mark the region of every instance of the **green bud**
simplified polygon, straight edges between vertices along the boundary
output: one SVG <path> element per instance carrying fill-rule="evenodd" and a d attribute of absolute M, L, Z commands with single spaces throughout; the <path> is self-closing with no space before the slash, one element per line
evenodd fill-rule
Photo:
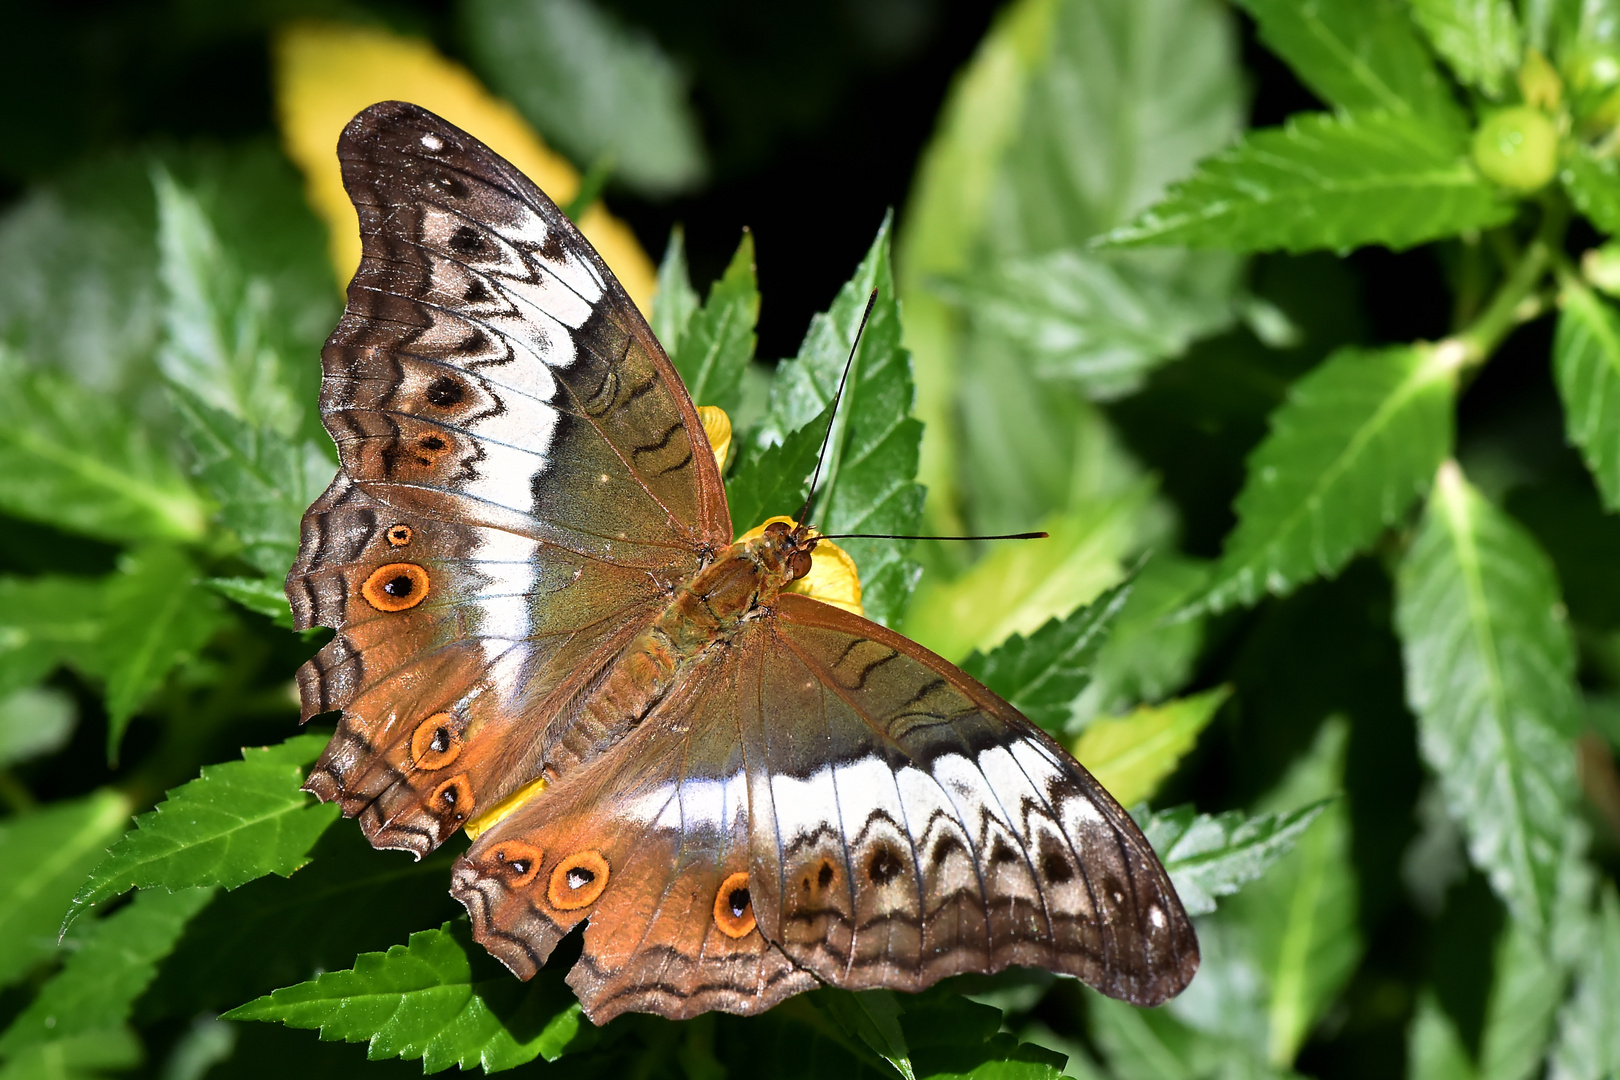
<path fill-rule="evenodd" d="M 1620 245 L 1611 240 L 1600 247 L 1587 250 L 1583 255 L 1580 262 L 1582 275 L 1591 285 L 1610 295 L 1620 294 Z"/>
<path fill-rule="evenodd" d="M 1558 138 L 1556 128 L 1547 116 L 1529 106 L 1517 106 L 1497 112 L 1485 121 L 1474 135 L 1472 153 L 1475 164 L 1486 177 L 1497 184 L 1515 191 L 1528 192 L 1539 189 L 1552 179 L 1557 168 Z"/>
<path fill-rule="evenodd" d="M 1534 48 L 1528 48 L 1516 78 L 1523 98 L 1528 105 L 1549 112 L 1556 110 L 1561 102 L 1563 91 L 1562 83 L 1556 71 L 1541 52 Z"/>

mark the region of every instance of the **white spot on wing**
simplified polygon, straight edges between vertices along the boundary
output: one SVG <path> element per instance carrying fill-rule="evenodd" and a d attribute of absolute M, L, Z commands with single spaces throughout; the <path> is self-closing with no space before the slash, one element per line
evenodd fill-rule
<path fill-rule="evenodd" d="M 539 544 L 530 538 L 496 529 L 482 529 L 479 533 L 479 544 L 470 559 L 487 582 L 474 602 L 477 613 L 476 632 L 483 642 L 486 660 L 491 662 L 514 641 L 526 640 L 532 631 L 532 619 L 529 593 L 534 589 L 538 572 L 537 556 Z"/>
<path fill-rule="evenodd" d="M 772 777 L 772 800 L 776 812 L 780 842 L 785 846 L 826 826 L 836 826 L 833 816 L 838 808 L 831 765 L 825 766 L 804 780 L 785 774 Z"/>
<path fill-rule="evenodd" d="M 422 135 L 420 141 L 421 145 L 430 152 L 438 152 L 443 148 L 444 144 L 442 139 L 434 133 L 429 132 Z"/>
<path fill-rule="evenodd" d="M 690 777 L 681 782 L 667 781 L 629 800 L 622 811 L 638 824 L 664 830 L 687 833 L 724 831 L 737 824 L 746 825 L 747 794 L 745 774 L 740 769 L 724 777 Z"/>
<path fill-rule="evenodd" d="M 545 314 L 573 329 L 578 329 L 588 320 L 593 309 L 592 302 L 550 274 L 543 274 L 536 281 L 506 280 L 500 282 L 501 290 L 527 309 Z"/>
<path fill-rule="evenodd" d="M 594 267 L 587 261 L 577 257 L 566 242 L 561 245 L 562 259 L 554 260 L 545 257 L 538 252 L 547 242 L 549 230 L 545 222 L 538 213 L 528 211 L 515 223 L 496 226 L 501 236 L 509 242 L 530 252 L 534 262 L 554 275 L 589 304 L 596 304 L 605 293 L 605 286 Z"/>
<path fill-rule="evenodd" d="M 852 843 L 877 813 L 885 813 L 897 824 L 905 820 L 892 770 L 886 762 L 875 756 L 869 755 L 836 769 L 835 776 L 841 822 L 846 839 Z"/>
<path fill-rule="evenodd" d="M 472 464 L 477 475 L 459 485 L 459 489 L 469 495 L 524 514 L 533 510 L 532 478 L 546 468 L 546 459 L 543 449 L 522 449 L 482 439 L 479 444 L 483 457 Z M 549 448 L 551 431 L 536 434 L 536 441 L 541 448 Z"/>

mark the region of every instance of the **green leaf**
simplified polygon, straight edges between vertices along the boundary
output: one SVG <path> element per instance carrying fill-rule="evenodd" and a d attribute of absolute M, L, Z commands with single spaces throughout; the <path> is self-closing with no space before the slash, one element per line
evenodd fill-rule
<path fill-rule="evenodd" d="M 1612 883 L 1603 889 L 1595 926 L 1575 971 L 1575 991 L 1560 1013 L 1558 1036 L 1550 1057 L 1552 1080 L 1602 1080 L 1620 1074 L 1620 1025 L 1615 1024 L 1615 1003 L 1620 1001 L 1620 902 Z"/>
<path fill-rule="evenodd" d="M 1136 540 L 1137 517 L 1149 491 L 1140 487 L 1114 498 L 1096 501 L 1082 510 L 1040 523 L 1048 539 L 996 544 L 972 568 L 951 582 L 925 579 L 907 613 L 904 633 L 948 659 L 959 660 L 974 651 L 990 651 L 1014 633 L 1031 636 L 1053 618 L 1064 618 L 1076 608 L 1091 601 L 1127 576 L 1124 560 Z"/>
<path fill-rule="evenodd" d="M 88 908 L 132 888 L 163 888 L 172 891 L 215 884 L 230 889 L 271 873 L 287 876 L 308 862 L 307 852 L 338 815 L 336 804 L 317 804 L 300 789 L 306 768 L 328 741 L 324 734 L 305 734 L 273 747 L 244 749 L 243 760 L 203 767 L 200 777 L 169 792 L 166 801 L 136 819 L 136 827 L 118 841 L 80 887 L 63 922 L 64 929 Z"/>
<path fill-rule="evenodd" d="M 0 218 L 0 334 L 32 367 L 55 369 L 76 384 L 138 407 L 142 381 L 151 380 L 151 358 L 160 328 L 152 191 L 145 160 L 137 155 L 100 156 L 24 193 Z"/>
<path fill-rule="evenodd" d="M 604 158 L 613 161 L 616 177 L 642 193 L 665 195 L 694 186 L 706 170 L 700 132 L 677 67 L 650 36 L 627 29 L 603 7 L 581 0 L 473 0 L 460 6 L 462 36 L 476 65 L 497 92 L 514 103 L 548 140 L 583 166 Z"/>
<path fill-rule="evenodd" d="M 1085 728 L 1072 748 L 1075 756 L 1119 802 L 1128 806 L 1153 797 L 1160 784 L 1174 772 L 1182 757 L 1192 750 L 1200 734 L 1232 692 L 1229 687 L 1219 687 L 1200 694 L 1158 705 L 1143 705 L 1124 717 L 1098 719 Z"/>
<path fill-rule="evenodd" d="M 1061 619 L 1054 618 L 1027 637 L 1015 633 L 986 655 L 975 650 L 962 664 L 963 669 L 1008 701 L 1034 723 L 1057 735 L 1064 733 L 1076 698 L 1085 689 L 1098 653 L 1129 598 L 1132 585 L 1127 581 L 1106 591 L 1089 604 L 1078 608 Z"/>
<path fill-rule="evenodd" d="M 903 1009 L 900 1020 L 916 1075 L 924 1080 L 971 1077 L 980 1080 L 1057 1080 L 1062 1066 L 1062 1057 L 1028 1043 L 1022 1044 L 1001 1029 L 1005 1021 L 1001 1010 L 950 992 L 935 991 L 899 997 Z"/>
<path fill-rule="evenodd" d="M 913 394 L 909 355 L 901 345 L 900 309 L 894 294 L 889 252 L 890 221 L 886 218 L 861 265 L 841 290 L 828 311 L 814 316 L 797 356 L 780 364 L 772 386 L 770 410 L 761 433 L 767 442 L 779 442 L 822 412 L 834 398 L 871 292 L 878 296 L 858 345 L 835 419 L 811 520 L 823 533 L 915 534 L 919 528 L 924 492 L 915 481 L 921 425 L 910 416 Z M 859 567 L 866 616 L 885 625 L 898 617 L 921 571 L 908 559 L 909 541 L 852 539 L 839 542 Z"/>
<path fill-rule="evenodd" d="M 958 269 L 970 269 L 978 258 L 1033 255 L 1082 247 L 1093 237 L 1119 225 L 1161 197 L 1167 185 L 1184 177 L 1197 161 L 1225 145 L 1244 125 L 1245 93 L 1239 69 L 1239 34 L 1230 12 L 1200 0 L 1071 0 L 1050 5 L 1020 111 L 1008 117 L 1015 131 L 982 133 L 981 141 L 1011 137 L 991 182 L 981 231 Z M 971 174 L 957 183 L 984 182 Z"/>
<path fill-rule="evenodd" d="M 1453 1022 L 1442 1009 L 1433 991 L 1425 989 L 1419 996 L 1416 1009 L 1408 1028 L 1407 1043 L 1407 1075 L 1427 1080 L 1476 1080 L 1477 1072 L 1467 1049 Z"/>
<path fill-rule="evenodd" d="M 1455 141 L 1414 118 L 1398 114 L 1338 115 L 1305 113 L 1292 116 L 1284 127 L 1251 131 L 1239 143 L 1202 163 L 1189 179 L 1173 186 L 1165 198 L 1128 224 L 1107 234 L 1103 241 L 1116 246 L 1177 244 L 1240 251 L 1341 249 L 1374 244 L 1400 249 L 1467 230 L 1488 228 L 1511 219 L 1515 207 L 1474 171 Z"/>
<path fill-rule="evenodd" d="M 700 306 L 700 299 L 691 282 L 685 251 L 683 228 L 678 224 L 672 228 L 664 256 L 660 264 L 650 326 L 668 355 L 674 357 L 691 319 Z"/>
<path fill-rule="evenodd" d="M 304 409 L 289 388 L 297 383 L 283 371 L 283 362 L 270 336 L 273 296 L 271 284 L 262 278 L 245 278 L 236 260 L 225 250 L 211 221 L 194 194 L 177 183 L 167 171 L 158 168 L 153 177 L 159 212 L 160 275 L 165 291 L 163 340 L 157 361 L 167 380 L 235 419 L 289 436 L 298 430 Z"/>
<path fill-rule="evenodd" d="M 942 112 L 937 133 L 924 152 L 905 211 L 897 264 L 906 322 L 906 345 L 915 352 L 918 384 L 916 414 L 926 424 L 919 475 L 930 491 L 928 513 L 940 532 L 1021 530 L 1060 508 L 1090 465 L 1075 445 L 1074 386 L 1031 386 L 1022 357 L 969 323 L 963 307 L 948 302 L 941 284 L 995 271 L 1004 259 L 1018 267 L 1065 250 L 1074 254 L 1095 234 L 1123 223 L 1240 130 L 1245 109 L 1235 22 L 1224 6 L 1199 0 L 1098 0 L 1088 3 L 1027 0 L 1007 6 L 958 78 Z M 1144 261 L 1103 259 L 1150 294 L 1197 294 L 1192 276 L 1202 257 L 1162 252 Z M 1116 331 L 1106 311 L 1093 307 L 1099 326 L 1067 324 L 1098 340 Z M 1027 488 L 1043 496 L 1032 508 L 1022 496 Z M 1014 489 L 1001 501 L 997 480 Z M 1216 273 L 1208 283 L 1214 289 L 1227 275 Z"/>
<path fill-rule="evenodd" d="M 130 720 L 174 668 L 194 657 L 223 623 L 218 597 L 200 583 L 198 569 L 180 549 L 164 546 L 151 546 L 121 557 L 118 570 L 106 588 L 106 626 L 97 649 L 97 666 L 107 679 L 108 736 L 107 749 L 109 760 L 116 762 L 121 741 Z"/>
<path fill-rule="evenodd" d="M 873 990 L 853 992 L 827 987 L 816 995 L 815 1003 L 849 1033 L 893 1066 L 904 1080 L 916 1080 L 904 1032 L 900 1022 L 901 1008 L 893 991 Z"/>
<path fill-rule="evenodd" d="M 368 1058 L 422 1059 L 425 1072 L 437 1072 L 454 1064 L 466 1069 L 479 1064 L 488 1072 L 512 1068 L 540 1057 L 554 1062 L 589 1028 L 577 1003 L 560 978 L 542 976 L 526 984 L 517 981 L 472 940 L 464 919 L 437 928 L 412 934 L 408 945 L 358 956 L 353 969 L 325 973 L 312 980 L 276 991 L 225 1013 L 225 1019 L 281 1022 L 293 1027 L 319 1028 L 324 1040 L 368 1041 Z"/>
<path fill-rule="evenodd" d="M 726 486 L 728 505 L 738 536 L 773 516 L 795 517 L 803 508 L 809 484 L 827 429 L 831 406 L 776 444 L 746 449 L 735 465 Z"/>
<path fill-rule="evenodd" d="M 268 576 L 282 579 L 290 568 L 298 550 L 300 521 L 306 508 L 330 482 L 336 464 L 315 442 L 291 440 L 266 429 L 256 428 L 210 406 L 177 384 L 171 388 L 184 435 L 194 451 L 198 479 L 220 505 L 219 519 L 243 542 L 242 558 Z"/>
<path fill-rule="evenodd" d="M 89 926 L 77 948 L 58 973 L 0 1037 L 0 1054 L 9 1057 L 30 1046 L 118 1027 L 130 1016 L 135 1000 L 155 977 L 158 963 L 171 951 L 188 921 L 214 896 L 213 889 L 191 889 L 178 892 L 142 892 L 131 904 Z"/>
<path fill-rule="evenodd" d="M 1245 1014 L 1256 1009 L 1256 1004 L 1228 995 L 1225 1003 L 1229 1009 L 1236 1007 L 1241 1015 L 1227 1018 L 1228 1024 L 1215 1032 L 1196 1026 L 1167 1009 L 1144 1009 L 1088 992 L 1086 1002 L 1093 1040 L 1105 1051 L 1110 1074 L 1120 1080 L 1194 1080 L 1205 1077 L 1227 1077 L 1260 1080 L 1294 1078 L 1296 1074 L 1272 1070 L 1252 1046 L 1234 1034 L 1232 1027 L 1258 1020 Z M 1207 983 L 1211 976 L 1206 945 L 1206 961 L 1199 978 Z"/>
<path fill-rule="evenodd" d="M 1464 121 L 1444 79 L 1440 76 L 1401 4 L 1393 0 L 1321 0 L 1312 4 L 1291 0 L 1237 0 L 1257 21 L 1261 39 L 1267 47 L 1284 59 L 1304 83 L 1323 100 L 1351 113 L 1410 113 L 1443 131 L 1459 131 Z"/>
<path fill-rule="evenodd" d="M 63 691 L 48 687 L 25 687 L 0 699 L 0 768 L 54 753 L 66 745 L 77 722 L 77 709 L 73 698 Z"/>
<path fill-rule="evenodd" d="M 1418 720 L 1421 755 L 1438 776 L 1450 813 L 1467 837 L 1470 856 L 1527 931 L 1543 936 L 1550 929 L 1561 849 L 1576 788 L 1571 743 L 1579 725 L 1572 644 L 1562 614 L 1558 585 L 1549 561 L 1525 530 L 1474 492 L 1454 463 L 1442 467 L 1421 528 L 1401 563 L 1396 580 L 1396 622 L 1405 661 L 1408 701 Z"/>
<path fill-rule="evenodd" d="M 255 613 L 270 618 L 275 625 L 291 630 L 295 625 L 282 581 L 265 578 L 234 577 L 230 578 L 208 578 L 203 583 L 209 588 Z"/>
<path fill-rule="evenodd" d="M 385 949 L 422 927 L 437 925 L 461 910 L 445 889 L 453 862 L 465 845 L 452 842 L 419 861 L 372 849 L 359 828 L 351 826 L 328 829 L 310 851 L 310 863 L 289 877 L 265 876 L 219 896 L 194 918 L 142 1001 L 136 1020 L 218 1012 L 315 974 L 350 966 L 357 951 Z"/>
<path fill-rule="evenodd" d="M 1566 151 L 1562 157 L 1559 179 L 1575 208 L 1603 233 L 1610 234 L 1620 233 L 1620 161 L 1609 155 L 1600 156 L 1583 144 L 1577 143 Z"/>
<path fill-rule="evenodd" d="M 1411 10 L 1413 18 L 1462 82 L 1477 87 L 1491 98 L 1501 98 L 1520 62 L 1522 48 L 1517 20 L 1509 0 L 1412 0 Z"/>
<path fill-rule="evenodd" d="M 1383 527 L 1397 522 L 1428 483 L 1452 446 L 1456 366 L 1451 350 L 1428 347 L 1394 347 L 1381 350 L 1341 349 L 1291 387 L 1287 401 L 1272 416 L 1270 434 L 1248 457 L 1246 483 L 1235 504 L 1238 522 L 1205 589 L 1192 604 L 1214 610 L 1253 602 L 1266 593 L 1283 596 L 1311 577 L 1336 574 L 1355 553 L 1373 542 Z"/>
<path fill-rule="evenodd" d="M 104 1070 L 124 1072 L 140 1065 L 144 1057 L 144 1048 L 139 1037 L 126 1026 L 31 1046 L 0 1066 L 0 1080 L 78 1080 L 83 1077 L 107 1075 Z"/>
<path fill-rule="evenodd" d="M 1523 924 L 1510 923 L 1504 930 L 1495 948 L 1495 973 L 1487 1004 L 1479 1054 L 1479 1073 L 1482 1080 L 1527 1080 L 1538 1075 L 1553 1029 L 1554 1019 L 1565 992 L 1565 971 L 1548 955 L 1547 942 Z"/>
<path fill-rule="evenodd" d="M 6 695 L 38 681 L 64 662 L 83 668 L 93 667 L 95 651 L 105 625 L 105 604 L 101 582 L 67 577 L 44 576 L 28 579 L 0 576 L 0 695 Z"/>
<path fill-rule="evenodd" d="M 1216 815 L 1198 814 L 1191 805 L 1145 814 L 1138 822 L 1170 875 L 1186 910 L 1193 916 L 1216 911 L 1216 898 L 1230 895 L 1263 876 L 1272 865 L 1292 850 L 1302 834 L 1332 804 L 1329 798 L 1286 812 L 1249 816 L 1240 811 L 1229 811 Z"/>
<path fill-rule="evenodd" d="M 0 512 L 109 540 L 173 539 L 194 541 L 202 535 L 206 518 L 201 501 L 163 449 L 156 446 L 126 402 L 88 388 L 70 377 L 46 370 L 25 370 L 8 351 L 0 348 L 0 375 L 8 389 L 0 399 L 0 474 L 7 479 L 0 486 Z"/>
<path fill-rule="evenodd" d="M 0 864 L 10 868 L 0 879 L 0 985 L 9 985 L 35 965 L 56 955 L 60 918 L 78 885 L 126 824 L 130 808 L 126 798 L 105 788 L 81 799 L 55 803 L 43 809 L 0 819 Z"/>
<path fill-rule="evenodd" d="M 1358 925 L 1358 890 L 1350 858 L 1350 820 L 1346 804 L 1338 799 L 1322 809 L 1316 825 L 1300 834 L 1292 851 L 1277 861 L 1263 877 L 1228 900 L 1215 917 L 1242 929 L 1246 950 L 1268 991 L 1265 1009 L 1265 1054 L 1273 1068 L 1290 1066 L 1305 1038 L 1355 971 L 1364 945 Z M 1348 726 L 1341 717 L 1326 722 L 1309 754 L 1295 763 L 1279 787 L 1256 805 L 1256 812 L 1275 813 L 1302 808 L 1335 794 L 1342 784 Z"/>
<path fill-rule="evenodd" d="M 1166 621 L 1205 580 L 1205 563 L 1172 553 L 1155 553 L 1132 578 L 1132 589 L 1091 666 L 1092 678 L 1072 708 L 1075 721 L 1083 723 L 1096 716 L 1119 714 L 1140 703 L 1162 700 L 1182 687 L 1191 677 L 1205 637 L 1204 619 L 1197 617 L 1172 622 Z"/>
<path fill-rule="evenodd" d="M 1620 312 L 1570 275 L 1561 282 L 1561 309 L 1553 348 L 1554 368 L 1564 413 L 1566 433 L 1570 442 L 1579 448 L 1607 509 L 1620 511 Z"/>
<path fill-rule="evenodd" d="M 735 254 L 723 276 L 713 284 L 706 303 L 688 317 L 671 358 L 695 404 L 717 406 L 729 412 L 737 407 L 743 373 L 753 357 L 756 337 L 754 332 L 760 301 L 755 275 L 753 235 L 746 230 Z M 660 270 L 661 290 L 664 275 Z"/>
<path fill-rule="evenodd" d="M 1109 400 L 1135 391 L 1154 367 L 1183 354 L 1192 341 L 1225 330 L 1236 320 L 1231 299 L 1240 262 L 1226 253 L 1165 251 L 1100 253 L 1067 249 L 1035 255 L 1003 259 L 957 286 L 953 296 L 972 322 L 975 333 L 1016 351 L 1036 377 L 1069 381 L 1095 400 Z"/>

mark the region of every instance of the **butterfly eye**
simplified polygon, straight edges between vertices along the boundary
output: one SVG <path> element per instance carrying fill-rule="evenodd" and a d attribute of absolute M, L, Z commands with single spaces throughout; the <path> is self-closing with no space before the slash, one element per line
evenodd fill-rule
<path fill-rule="evenodd" d="M 371 573 L 362 586 L 362 597 L 379 611 L 396 612 L 411 608 L 422 602 L 429 592 L 429 576 L 422 567 L 407 562 L 384 565 Z"/>
<path fill-rule="evenodd" d="M 716 896 L 714 907 L 714 916 L 716 924 L 724 933 L 733 938 L 742 938 L 755 928 L 756 922 L 752 909 L 748 873 L 738 871 L 726 878 L 721 884 Z"/>
<path fill-rule="evenodd" d="M 412 539 L 413 531 L 411 527 L 403 523 L 392 525 L 385 534 L 389 544 L 394 547 L 402 547 L 408 545 Z"/>
<path fill-rule="evenodd" d="M 452 817 L 458 821 L 465 820 L 471 813 L 475 804 L 474 796 L 465 774 L 459 774 L 438 786 L 431 797 L 430 805 L 436 808 L 443 815 Z"/>
<path fill-rule="evenodd" d="M 599 852 L 587 849 L 571 856 L 559 863 L 552 873 L 549 883 L 548 896 L 553 906 L 561 910 L 572 910 L 587 906 L 595 901 L 606 887 L 609 876 L 609 864 Z"/>
<path fill-rule="evenodd" d="M 411 739 L 411 759 L 417 769 L 427 771 L 440 769 L 449 765 L 458 757 L 462 747 L 462 742 L 455 729 L 455 719 L 449 712 L 440 712 L 427 717 L 413 731 Z"/>
<path fill-rule="evenodd" d="M 789 559 L 789 570 L 794 580 L 802 578 L 809 574 L 813 564 L 812 553 L 806 549 L 801 549 L 793 552 Z"/>

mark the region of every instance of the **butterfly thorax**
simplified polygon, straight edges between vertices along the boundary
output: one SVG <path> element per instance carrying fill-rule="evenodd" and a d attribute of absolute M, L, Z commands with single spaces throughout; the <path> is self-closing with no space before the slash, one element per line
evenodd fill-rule
<path fill-rule="evenodd" d="M 664 610 L 616 661 L 567 738 L 569 749 L 580 758 L 593 757 L 642 721 L 694 665 L 716 650 L 725 650 L 748 623 L 768 613 L 785 586 L 808 572 L 815 539 L 775 524 L 762 534 L 722 548 L 694 577 L 676 588 Z"/>

